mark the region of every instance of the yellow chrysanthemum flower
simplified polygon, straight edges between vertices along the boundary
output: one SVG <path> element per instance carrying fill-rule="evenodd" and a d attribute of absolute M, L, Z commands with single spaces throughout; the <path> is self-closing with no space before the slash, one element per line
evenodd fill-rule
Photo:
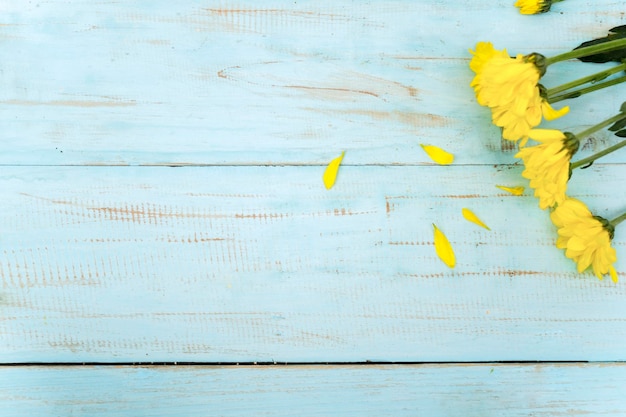
<path fill-rule="evenodd" d="M 526 142 L 529 130 L 541 123 L 542 115 L 547 121 L 563 116 L 570 110 L 567 106 L 558 111 L 554 110 L 542 95 L 543 87 L 537 83 L 545 71 L 544 57 L 540 54 L 520 55 L 512 59 L 505 50 L 496 50 L 490 42 L 478 42 L 475 51 L 470 50 L 473 56 L 469 66 L 476 75 L 470 84 L 474 88 L 478 103 L 491 108 L 493 124 L 503 128 L 502 135 L 504 139 L 515 141 L 523 139 L 522 145 Z"/>
<path fill-rule="evenodd" d="M 542 73 L 540 69 L 536 64 L 537 60 L 530 55 L 526 56 L 518 55 L 515 59 L 499 53 L 486 60 L 471 83 L 475 90 L 478 104 L 491 107 L 519 105 L 533 98 L 537 92 L 536 88 Z"/>
<path fill-rule="evenodd" d="M 569 107 L 565 106 L 559 110 L 555 110 L 540 93 L 541 89 L 539 84 L 537 88 L 537 94 L 533 95 L 527 102 L 527 106 L 524 110 L 523 104 L 501 107 L 496 107 L 492 108 L 492 121 L 495 125 L 503 128 L 502 133 L 502 137 L 507 140 L 516 141 L 521 139 L 520 146 L 524 146 L 527 142 L 530 130 L 537 126 L 541 123 L 542 117 L 546 120 L 550 121 L 563 116 L 569 112 Z"/>
<path fill-rule="evenodd" d="M 480 74 L 487 61 L 494 57 L 509 58 L 509 54 L 507 53 L 506 49 L 500 50 L 496 50 L 491 42 L 478 42 L 475 51 L 470 50 L 470 52 L 473 56 L 470 62 L 470 68 L 476 75 Z"/>
<path fill-rule="evenodd" d="M 520 8 L 520 13 L 529 15 L 530 14 L 535 14 L 544 13 L 550 10 L 552 4 L 552 0 L 518 0 L 515 4 L 516 7 Z"/>
<path fill-rule="evenodd" d="M 529 133 L 530 137 L 541 144 L 522 148 L 515 156 L 523 160 L 525 167 L 522 176 L 530 180 L 530 187 L 535 190 L 534 195 L 539 198 L 539 207 L 543 209 L 559 204 L 566 198 L 565 194 L 570 173 L 570 161 L 573 154 L 578 150 L 579 140 L 571 133 L 564 133 L 558 130 L 544 129 L 532 129 Z"/>
<path fill-rule="evenodd" d="M 515 100 L 511 105 L 491 107 L 493 124 L 502 128 L 502 138 L 508 140 L 515 141 L 522 139 L 521 146 L 525 145 L 528 138 L 529 131 L 534 127 L 540 124 L 542 116 L 542 100 L 538 92 L 529 98 L 521 97 Z"/>
<path fill-rule="evenodd" d="M 611 223 L 601 217 L 593 215 L 584 203 L 574 198 L 567 198 L 551 213 L 551 220 L 558 229 L 558 235 L 556 246 L 561 249 L 565 249 L 565 255 L 576 262 L 578 273 L 583 272 L 591 266 L 594 273 L 601 280 L 605 274 L 609 273 L 613 281 L 618 282 L 617 274 L 613 266 L 617 259 L 616 251 L 611 245 L 614 229 Z"/>

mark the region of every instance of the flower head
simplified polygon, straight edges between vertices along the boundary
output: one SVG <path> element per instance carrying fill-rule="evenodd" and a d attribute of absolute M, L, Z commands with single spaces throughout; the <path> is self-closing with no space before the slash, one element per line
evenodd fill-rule
<path fill-rule="evenodd" d="M 534 94 L 530 97 L 522 97 L 516 98 L 514 103 L 508 105 L 491 107 L 493 124 L 502 128 L 502 138 L 507 140 L 516 141 L 521 139 L 521 146 L 525 145 L 528 139 L 528 134 L 530 130 L 541 123 L 542 115 L 542 101 L 539 94 Z"/>
<path fill-rule="evenodd" d="M 518 0 L 515 4 L 516 7 L 520 8 L 520 14 L 535 14 L 544 13 L 550 10 L 552 4 L 552 0 Z"/>
<path fill-rule="evenodd" d="M 577 269 L 579 273 L 591 267 L 595 275 L 601 280 L 604 274 L 609 273 L 613 281 L 617 283 L 617 274 L 613 266 L 617 259 L 616 252 L 611 243 L 613 236 L 614 228 L 606 219 L 592 214 L 585 204 L 575 198 L 567 198 L 558 205 L 551 215 L 551 220 L 558 229 L 558 235 L 556 246 L 561 249 L 565 249 L 565 255 L 577 263 Z"/>
<path fill-rule="evenodd" d="M 540 124 L 543 115 L 548 121 L 568 113 L 569 108 L 565 107 L 559 111 L 553 110 L 543 95 L 545 90 L 538 82 L 541 76 L 546 72 L 545 56 L 535 53 L 524 56 L 520 55 L 514 58 L 510 57 L 505 50 L 496 50 L 490 42 L 478 42 L 475 51 L 470 51 L 473 56 L 469 66 L 476 75 L 470 84 L 474 89 L 478 103 L 489 107 L 492 111 L 492 122 L 503 129 L 502 135 L 504 139 L 515 141 L 521 139 L 526 142 L 529 130 Z"/>
<path fill-rule="evenodd" d="M 565 193 L 570 173 L 570 161 L 573 154 L 578 150 L 579 142 L 575 136 L 569 132 L 564 133 L 558 130 L 542 129 L 533 129 L 529 131 L 529 136 L 541 144 L 522 148 L 515 156 L 523 160 L 525 168 L 521 175 L 530 180 L 530 187 L 535 190 L 535 196 L 539 198 L 539 206 L 543 209 L 559 204 L 566 198 Z"/>
<path fill-rule="evenodd" d="M 530 130 L 541 123 L 542 117 L 549 121 L 562 117 L 569 112 L 569 105 L 557 110 L 552 107 L 545 97 L 545 88 L 540 84 L 538 84 L 536 93 L 526 102 L 526 109 L 523 104 L 518 105 L 497 107 L 492 108 L 492 120 L 495 125 L 503 128 L 502 133 L 502 137 L 507 140 L 516 141 L 521 139 L 520 146 L 524 146 L 528 140 Z"/>
<path fill-rule="evenodd" d="M 537 64 L 538 60 L 531 55 L 523 56 L 521 54 L 514 58 L 507 56 L 505 50 L 499 51 L 494 49 L 490 54 L 486 52 L 475 52 L 471 51 L 475 56 L 470 63 L 470 67 L 478 68 L 476 75 L 470 85 L 474 88 L 479 104 L 491 107 L 504 106 L 512 106 L 514 102 L 519 105 L 524 100 L 529 100 L 537 93 L 536 88 L 543 71 Z M 477 47 L 477 51 L 486 48 L 478 43 L 481 48 Z"/>
<path fill-rule="evenodd" d="M 470 52 L 473 56 L 470 62 L 470 68 L 477 76 L 481 73 L 484 66 L 491 58 L 496 57 L 505 58 L 509 58 L 509 54 L 507 53 L 506 49 L 500 50 L 496 50 L 491 42 L 478 42 L 475 51 L 470 50 Z"/>

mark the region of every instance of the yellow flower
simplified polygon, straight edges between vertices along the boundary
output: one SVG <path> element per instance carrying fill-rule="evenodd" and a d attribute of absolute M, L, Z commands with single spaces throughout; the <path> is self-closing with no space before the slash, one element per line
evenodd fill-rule
<path fill-rule="evenodd" d="M 583 272 L 591 266 L 594 273 L 601 280 L 605 274 L 609 273 L 613 281 L 617 283 L 617 274 L 613 266 L 617 259 L 616 251 L 611 245 L 614 231 L 614 227 L 605 219 L 593 215 L 584 203 L 574 198 L 567 198 L 551 213 L 551 220 L 558 229 L 558 235 L 556 246 L 561 249 L 565 249 L 565 255 L 576 262 L 578 273 Z"/>
<path fill-rule="evenodd" d="M 515 4 L 516 7 L 520 8 L 520 14 L 533 14 L 544 13 L 550 10 L 552 4 L 552 0 L 518 0 Z"/>
<path fill-rule="evenodd" d="M 506 48 L 500 51 L 495 49 L 491 42 L 478 42 L 475 51 L 469 50 L 473 57 L 470 62 L 470 68 L 474 73 L 479 74 L 482 70 L 487 61 L 494 57 L 509 58 L 509 54 L 507 53 Z"/>
<path fill-rule="evenodd" d="M 511 105 L 492 107 L 492 120 L 493 124 L 503 128 L 501 137 L 507 140 L 516 141 L 522 138 L 521 147 L 526 144 L 528 137 L 528 132 L 534 127 L 540 124 L 542 116 L 542 100 L 538 93 L 538 88 L 537 93 L 529 98 L 520 97 Z"/>
<path fill-rule="evenodd" d="M 495 125 L 503 128 L 502 135 L 504 139 L 515 141 L 523 139 L 522 145 L 526 142 L 529 130 L 540 124 L 543 115 L 548 121 L 562 116 L 569 111 L 568 106 L 558 111 L 552 108 L 543 96 L 542 92 L 544 88 L 538 83 L 540 78 L 545 72 L 545 57 L 535 53 L 524 56 L 520 55 L 512 59 L 505 50 L 496 50 L 490 42 L 478 42 L 475 51 L 470 50 L 473 56 L 470 62 L 470 67 L 476 75 L 470 84 L 474 88 L 477 100 L 479 104 L 490 107 L 492 114 L 492 120 Z"/>
<path fill-rule="evenodd" d="M 502 53 L 494 50 L 492 57 L 486 59 L 480 68 L 470 85 L 474 87 L 479 104 L 491 107 L 504 106 L 510 106 L 514 103 L 519 104 L 534 97 L 537 92 L 536 88 L 542 72 L 536 61 L 541 62 L 541 58 L 536 57 L 537 53 L 525 56 L 519 55 L 514 59 Z"/>
<path fill-rule="evenodd" d="M 537 94 L 532 97 L 527 101 L 526 108 L 523 108 L 523 104 L 519 105 L 514 104 L 511 106 L 496 107 L 492 108 L 492 120 L 495 125 L 503 128 L 502 137 L 507 140 L 516 141 L 521 139 L 520 146 L 524 146 L 527 142 L 530 130 L 541 123 L 542 117 L 549 121 L 563 116 L 569 112 L 569 107 L 565 106 L 559 110 L 555 110 L 540 93 L 540 84 L 537 89 Z"/>
<path fill-rule="evenodd" d="M 566 188 L 570 173 L 570 161 L 573 154 L 578 150 L 579 142 L 575 136 L 568 132 L 564 133 L 558 130 L 544 129 L 533 129 L 529 131 L 529 136 L 541 144 L 522 148 L 515 156 L 523 160 L 525 167 L 522 176 L 530 180 L 530 187 L 535 190 L 534 195 L 539 198 L 539 205 L 541 209 L 551 207 L 564 201 Z"/>

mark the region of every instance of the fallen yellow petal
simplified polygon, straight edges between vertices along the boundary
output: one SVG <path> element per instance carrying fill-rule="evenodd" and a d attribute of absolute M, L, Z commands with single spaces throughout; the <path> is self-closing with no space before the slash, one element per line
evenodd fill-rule
<path fill-rule="evenodd" d="M 486 228 L 484 229 L 490 230 L 490 228 L 483 222 L 470 210 L 466 208 L 463 208 L 462 211 L 463 217 L 467 220 L 476 224 L 481 227 Z"/>
<path fill-rule="evenodd" d="M 332 160 L 328 165 L 323 175 L 323 181 L 326 188 L 328 189 L 332 188 L 335 183 L 339 168 L 345 153 L 345 150 L 340 156 Z"/>
<path fill-rule="evenodd" d="M 453 249 L 446 236 L 439 230 L 435 224 L 433 224 L 434 230 L 434 244 L 436 252 L 440 259 L 450 268 L 454 268 L 456 263 L 455 256 Z"/>
<path fill-rule="evenodd" d="M 569 106 L 564 107 L 559 110 L 555 110 L 550 104 L 550 103 L 543 99 L 542 104 L 542 110 L 543 116 L 547 121 L 551 121 L 561 117 L 569 113 Z"/>
<path fill-rule="evenodd" d="M 510 193 L 514 195 L 519 196 L 523 194 L 525 190 L 525 187 L 521 186 L 509 187 L 508 186 L 496 185 L 497 188 L 501 189 Z"/>
<path fill-rule="evenodd" d="M 448 165 L 452 163 L 454 159 L 454 155 L 438 147 L 431 145 L 426 145 L 420 144 L 420 145 L 432 160 L 438 164 L 443 165 Z"/>

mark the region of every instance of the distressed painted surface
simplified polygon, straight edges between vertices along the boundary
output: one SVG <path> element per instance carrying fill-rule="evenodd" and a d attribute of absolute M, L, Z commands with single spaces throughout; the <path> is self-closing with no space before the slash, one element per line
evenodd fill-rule
<path fill-rule="evenodd" d="M 554 6 L 554 12 L 535 17 L 519 16 L 511 0 L 458 2 L 436 0 L 355 2 L 346 0 L 306 2 L 264 1 L 60 1 L 23 2 L 0 0 L 0 196 L 0 357 L 2 362 L 239 361 L 368 361 L 625 360 L 626 310 L 624 285 L 576 274 L 573 265 L 553 246 L 554 230 L 529 193 L 514 198 L 494 186 L 522 184 L 511 146 L 503 145 L 486 109 L 478 107 L 469 88 L 468 48 L 485 39 L 514 54 L 536 51 L 554 55 L 626 22 L 622 1 L 565 1 Z M 503 415 L 624 415 L 622 363 L 602 365 L 554 366 L 467 367 L 319 368 L 0 368 L 0 404 L 7 415 L 136 415 L 139 409 L 157 415 L 202 415 L 206 409 L 233 416 L 257 410 L 268 415 L 318 414 L 386 415 Z M 624 152 L 573 176 L 569 193 L 586 201 L 597 214 L 614 218 L 624 209 Z M 570 115 L 547 126 L 578 132 L 615 113 L 626 96 L 624 86 L 573 101 Z M 599 67 L 568 62 L 551 68 L 543 81 L 548 87 L 596 71 Z M 450 271 L 435 255 L 432 239 L 432 222 L 446 233 L 457 253 L 457 267 Z M 452 167 L 433 166 L 419 144 L 440 146 L 456 155 Z M 334 188 L 328 192 L 321 183 L 324 166 L 343 151 L 347 151 Z M 604 131 L 583 144 L 580 158 L 618 141 Z M 615 240 L 621 281 L 625 281 L 624 233 L 618 229 Z M 492 227 L 490 232 L 462 219 L 466 206 Z M 240 381 L 254 383 L 250 391 Z"/>
<path fill-rule="evenodd" d="M 12 196 L 0 209 L 3 248 L 0 257 L 1 295 L 5 320 L 1 321 L 2 357 L 5 361 L 190 361 L 515 360 L 623 360 L 626 340 L 625 286 L 580 274 L 554 245 L 556 235 L 546 213 L 539 210 L 533 196 L 514 197 L 494 185 L 518 183 L 521 167 L 452 166 L 384 167 L 344 166 L 333 190 L 327 191 L 321 181 L 323 167 L 5 167 L 0 176 L 0 188 Z M 607 209 L 598 213 L 613 218 L 626 200 L 618 165 L 598 165 L 573 178 L 570 192 Z M 447 235 L 457 252 L 457 267 L 452 271 L 437 258 L 433 245 L 432 223 L 436 223 Z M 461 211 L 467 206 L 483 217 L 493 231 L 488 231 L 464 220 Z M 620 253 L 624 246 L 624 234 L 617 233 L 614 243 Z M 624 279 L 622 259 L 615 265 Z M 590 183 L 599 184 L 591 193 Z"/>
<path fill-rule="evenodd" d="M 626 382 L 626 369 L 624 365 L 485 365 L 373 366 L 214 367 L 160 367 L 8 368 L 0 369 L 0 403 L 7 405 L 3 410 L 4 417 L 127 416 L 245 416 L 252 415 L 275 416 L 423 416 L 473 417 L 510 416 L 594 416 L 620 417 L 626 414 L 626 403 L 623 398 L 623 387 Z"/>
<path fill-rule="evenodd" d="M 535 17 L 520 16 L 509 0 L 485 0 L 459 3 L 439 0 L 354 2 L 345 0 L 308 2 L 266 1 L 189 1 L 115 2 L 71 1 L 0 2 L 0 83 L 0 121 L 4 129 L 0 164 L 224 164 L 327 163 L 331 156 L 346 150 L 352 163 L 429 163 L 419 146 L 420 141 L 440 146 L 457 154 L 457 163 L 510 163 L 510 154 L 501 154 L 498 130 L 489 124 L 489 111 L 477 107 L 469 85 L 472 75 L 468 68 L 469 50 L 479 40 L 491 41 L 514 54 L 536 51 L 551 55 L 565 51 L 626 21 L 619 1 L 577 1 L 575 5 L 556 5 L 557 12 Z M 622 86 L 619 94 L 578 100 L 571 115 L 557 125 L 575 132 L 617 112 L 626 92 Z M 597 66 L 564 63 L 551 68 L 544 80 L 548 87 L 597 70 Z M 615 139 L 602 133 L 594 144 L 599 148 Z"/>

